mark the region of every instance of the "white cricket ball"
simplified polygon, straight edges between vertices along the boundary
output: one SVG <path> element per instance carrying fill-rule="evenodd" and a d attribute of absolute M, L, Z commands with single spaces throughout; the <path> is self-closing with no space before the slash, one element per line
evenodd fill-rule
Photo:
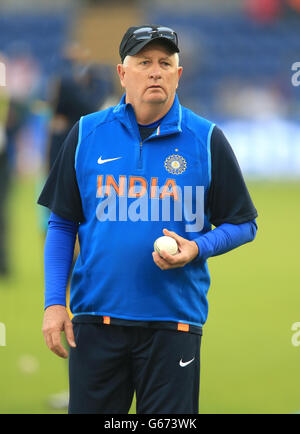
<path fill-rule="evenodd" d="M 171 255 L 175 255 L 178 251 L 178 246 L 176 240 L 171 237 L 167 236 L 163 236 L 156 239 L 156 240 L 154 244 L 154 249 L 159 255 L 162 250 L 163 250 L 167 252 Z"/>

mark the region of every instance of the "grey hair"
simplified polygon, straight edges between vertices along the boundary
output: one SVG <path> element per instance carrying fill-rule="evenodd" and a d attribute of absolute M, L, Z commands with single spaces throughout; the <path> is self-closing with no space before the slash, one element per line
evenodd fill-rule
<path fill-rule="evenodd" d="M 135 57 L 133 56 L 127 55 L 123 61 L 123 66 L 128 66 L 128 62 L 130 57 Z M 174 53 L 177 66 L 178 68 L 180 64 L 179 54 L 176 52 Z"/>

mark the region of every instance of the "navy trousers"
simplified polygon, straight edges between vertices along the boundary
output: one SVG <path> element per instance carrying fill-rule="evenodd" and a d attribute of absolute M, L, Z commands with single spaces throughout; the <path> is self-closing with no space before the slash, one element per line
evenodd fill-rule
<path fill-rule="evenodd" d="M 77 348 L 70 348 L 69 367 L 69 377 L 70 391 L 69 414 L 87 413 L 110 414 L 127 414 L 131 406 L 134 393 L 136 393 L 136 414 L 198 414 L 199 404 L 200 357 L 201 335 L 170 330 L 131 326 L 122 326 L 99 324 L 74 323 L 74 331 Z"/>

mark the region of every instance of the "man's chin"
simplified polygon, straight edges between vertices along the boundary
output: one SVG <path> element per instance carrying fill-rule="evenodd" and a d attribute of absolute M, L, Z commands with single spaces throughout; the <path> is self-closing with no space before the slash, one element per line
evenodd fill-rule
<path fill-rule="evenodd" d="M 166 103 L 167 99 L 165 96 L 159 95 L 153 95 L 151 96 L 146 98 L 145 101 L 146 102 L 150 104 L 162 104 Z"/>

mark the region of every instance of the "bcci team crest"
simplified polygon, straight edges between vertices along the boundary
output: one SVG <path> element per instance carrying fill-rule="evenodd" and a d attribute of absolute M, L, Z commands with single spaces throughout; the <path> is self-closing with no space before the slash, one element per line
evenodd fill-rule
<path fill-rule="evenodd" d="M 178 155 L 171 155 L 165 160 L 164 164 L 165 168 L 169 173 L 177 175 L 182 174 L 186 169 L 186 165 L 187 167 L 186 161 L 182 156 Z"/>

